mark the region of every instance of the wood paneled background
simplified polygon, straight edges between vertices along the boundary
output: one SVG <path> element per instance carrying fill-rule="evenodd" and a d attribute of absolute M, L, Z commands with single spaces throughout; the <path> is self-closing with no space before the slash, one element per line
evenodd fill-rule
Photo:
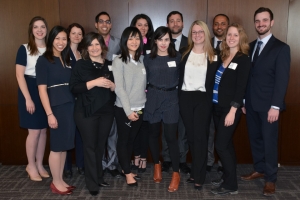
<path fill-rule="evenodd" d="M 149 1 L 145 0 L 51 0 L 0 0 L 0 40 L 1 44 L 0 53 L 0 164 L 27 164 L 25 142 L 27 134 L 26 130 L 19 128 L 17 105 L 17 82 L 15 76 L 15 56 L 20 45 L 27 42 L 27 30 L 30 19 L 37 15 L 43 16 L 47 21 L 50 29 L 55 25 L 61 25 L 66 27 L 73 22 L 79 23 L 85 27 L 86 32 L 95 31 L 94 24 L 94 18 L 100 11 L 106 11 L 111 15 L 112 23 L 112 35 L 120 37 L 123 30 L 129 25 L 131 20 L 136 14 L 145 13 L 151 18 L 155 28 L 166 25 L 166 16 L 170 11 L 175 10 L 182 12 L 184 19 L 184 28 L 183 33 L 187 35 L 190 24 L 197 19 L 204 21 L 211 27 L 213 17 L 219 13 L 227 14 L 233 22 L 242 23 L 251 41 L 256 38 L 253 20 L 254 11 L 260 6 L 269 7 L 274 13 L 275 24 L 272 30 L 273 34 L 281 40 L 288 43 L 291 47 L 292 59 L 290 78 L 286 99 L 287 110 L 282 113 L 280 119 L 279 148 L 279 163 L 289 165 L 300 165 L 300 101 L 299 81 L 300 73 L 300 59 L 299 55 L 300 49 L 300 23 L 299 18 L 300 0 L 242 0 L 228 0 L 224 1 L 218 0 L 153 0 Z M 239 163 L 252 163 L 252 159 L 248 137 L 245 117 L 243 116 L 235 134 L 235 146 Z M 44 162 L 47 163 L 49 148 L 49 143 L 46 149 Z"/>

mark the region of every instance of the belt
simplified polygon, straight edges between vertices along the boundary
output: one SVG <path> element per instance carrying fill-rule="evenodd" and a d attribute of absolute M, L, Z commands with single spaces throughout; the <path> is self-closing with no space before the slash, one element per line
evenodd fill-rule
<path fill-rule="evenodd" d="M 69 83 L 64 83 L 55 85 L 53 85 L 46 88 L 51 88 L 60 86 L 69 85 Z"/>
<path fill-rule="evenodd" d="M 147 86 L 147 87 L 152 88 L 157 90 L 166 91 L 172 91 L 177 89 L 177 86 L 170 88 L 160 88 L 153 85 L 149 83 Z"/>
<path fill-rule="evenodd" d="M 30 78 L 36 78 L 36 76 L 30 75 L 28 75 L 24 74 L 25 77 Z"/>

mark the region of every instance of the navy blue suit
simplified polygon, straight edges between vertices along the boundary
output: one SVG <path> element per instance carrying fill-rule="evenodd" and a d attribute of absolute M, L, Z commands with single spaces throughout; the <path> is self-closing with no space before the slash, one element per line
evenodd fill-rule
<path fill-rule="evenodd" d="M 254 164 L 254 171 L 265 174 L 265 180 L 268 182 L 273 182 L 277 181 L 278 159 L 277 145 L 278 141 L 278 120 L 272 123 L 267 122 L 268 112 L 272 106 L 280 107 L 280 111 L 285 108 L 284 99 L 289 79 L 290 61 L 290 49 L 288 45 L 277 39 L 273 35 L 271 37 L 259 55 L 255 63 L 251 68 L 249 76 L 245 100 L 246 100 L 245 105 L 247 111 L 246 115 L 248 130 Z M 252 57 L 256 42 L 256 40 L 250 44 L 250 55 Z"/>

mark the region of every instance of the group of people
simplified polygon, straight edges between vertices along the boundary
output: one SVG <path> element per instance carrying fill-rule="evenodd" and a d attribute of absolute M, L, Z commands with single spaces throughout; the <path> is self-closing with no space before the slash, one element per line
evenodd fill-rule
<path fill-rule="evenodd" d="M 254 173 L 240 177 L 246 181 L 262 178 L 266 181 L 263 194 L 267 196 L 274 194 L 277 177 L 277 148 L 279 111 L 284 109 L 284 99 L 289 77 L 290 55 L 289 46 L 275 38 L 270 31 L 274 23 L 272 10 L 262 7 L 254 13 L 254 23 L 259 38 L 248 45 L 247 35 L 241 25 L 236 23 L 229 24 L 229 18 L 224 14 L 216 15 L 213 22 L 213 39 L 205 22 L 198 20 L 194 21 L 189 28 L 188 37 L 182 35 L 183 25 L 183 15 L 177 11 L 170 12 L 167 17 L 167 26 L 160 26 L 154 31 L 151 19 L 144 14 L 135 15 L 129 27 L 124 30 L 120 39 L 110 35 L 112 22 L 108 12 L 101 12 L 95 18 L 95 27 L 98 31 L 85 34 L 83 27 L 75 22 L 66 29 L 60 26 L 53 27 L 49 33 L 45 19 L 41 17 L 34 17 L 29 24 L 29 42 L 19 48 L 16 61 L 16 73 L 19 86 L 19 104 L 20 126 L 28 129 L 26 148 L 28 163 L 26 170 L 31 180 L 39 181 L 50 176 L 42 164 L 46 140 L 46 128 L 50 126 L 50 146 L 49 165 L 53 180 L 50 186 L 53 193 L 64 194 L 71 194 L 76 187 L 68 184 L 63 180 L 63 174 L 72 176 L 70 153 L 70 149 L 76 148 L 76 163 L 79 174 L 85 174 L 86 186 L 92 196 L 99 194 L 99 187 L 107 187 L 111 185 L 103 180 L 104 169 L 115 177 L 125 177 L 128 186 L 137 186 L 140 176 L 133 171 L 146 172 L 148 146 L 154 163 L 153 179 L 155 183 L 162 183 L 162 171 L 168 172 L 171 165 L 173 172 L 168 191 L 173 192 L 178 190 L 180 182 L 180 173 L 190 173 L 186 183 L 192 183 L 196 190 L 202 190 L 206 175 L 214 163 L 213 150 L 215 145 L 222 167 L 222 177 L 211 182 L 215 187 L 210 190 L 214 194 L 238 194 L 235 152 L 233 142 L 233 135 L 243 112 L 246 114 L 249 135 L 254 163 Z M 189 148 L 191 152 L 193 162 L 190 169 L 186 163 L 186 155 Z M 162 155 L 165 162 L 160 163 L 159 138 L 162 126 Z M 121 172 L 117 169 L 120 163 Z M 131 164 L 132 153 L 134 158 Z"/>

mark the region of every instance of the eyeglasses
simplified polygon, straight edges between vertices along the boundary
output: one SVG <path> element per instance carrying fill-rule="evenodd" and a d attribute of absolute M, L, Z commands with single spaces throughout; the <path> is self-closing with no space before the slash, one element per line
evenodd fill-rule
<path fill-rule="evenodd" d="M 98 19 L 98 23 L 103 24 L 103 23 L 110 24 L 111 24 L 111 21 L 110 20 L 106 20 L 106 21 L 100 19 L 99 21 Z"/>
<path fill-rule="evenodd" d="M 199 35 L 197 34 L 201 35 L 204 34 L 204 31 L 203 30 L 196 32 L 197 31 L 193 31 L 192 34 L 195 35 Z"/>

